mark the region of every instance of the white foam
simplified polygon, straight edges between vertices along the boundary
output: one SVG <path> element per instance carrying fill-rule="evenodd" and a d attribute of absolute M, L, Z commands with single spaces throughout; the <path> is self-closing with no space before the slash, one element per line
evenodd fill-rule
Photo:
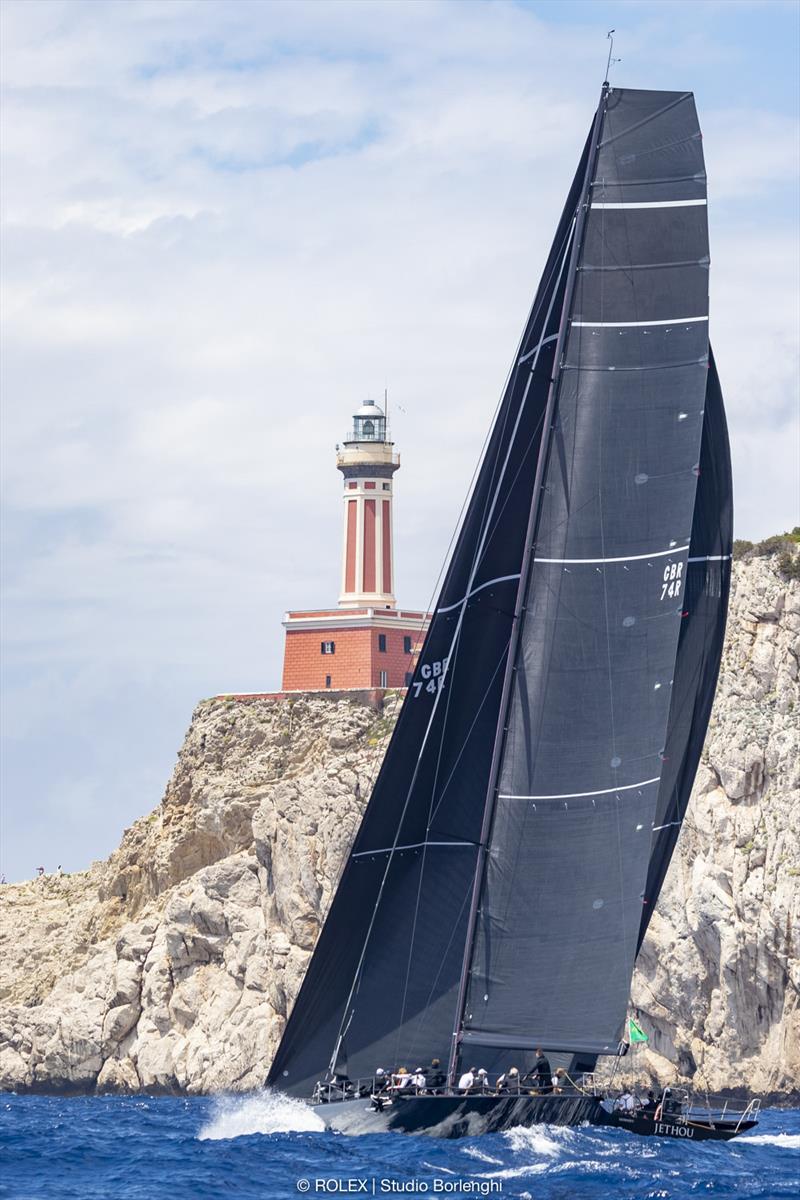
<path fill-rule="evenodd" d="M 548 1163 L 536 1163 L 514 1168 L 507 1168 L 499 1170 L 484 1172 L 479 1173 L 478 1178 L 489 1179 L 504 1179 L 521 1178 L 541 1173 L 548 1169 Z"/>
<path fill-rule="evenodd" d="M 502 1160 L 493 1157 L 474 1147 L 466 1147 L 463 1152 L 468 1156 L 488 1164 L 495 1165 L 502 1165 Z"/>
<path fill-rule="evenodd" d="M 324 1124 L 317 1114 L 305 1103 L 277 1092 L 265 1091 L 254 1095 L 222 1097 L 216 1100 L 210 1119 L 202 1128 L 197 1136 L 199 1140 L 222 1140 L 257 1134 L 267 1135 L 290 1132 L 317 1132 L 325 1129 Z"/>
<path fill-rule="evenodd" d="M 792 1150 L 800 1150 L 800 1134 L 778 1133 L 780 1134 L 767 1134 L 745 1135 L 736 1139 L 736 1145 L 749 1144 L 769 1145 Z"/>
<path fill-rule="evenodd" d="M 539 1125 L 530 1127 L 516 1127 L 503 1134 L 513 1152 L 529 1152 L 550 1158 L 557 1157 L 564 1148 L 564 1143 L 570 1140 L 571 1131 L 565 1127 L 545 1126 Z"/>

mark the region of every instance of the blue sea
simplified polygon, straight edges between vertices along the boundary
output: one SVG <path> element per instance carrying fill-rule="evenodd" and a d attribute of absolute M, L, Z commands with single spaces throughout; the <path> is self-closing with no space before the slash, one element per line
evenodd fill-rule
<path fill-rule="evenodd" d="M 674 1200 L 702 1196 L 797 1200 L 800 1195 L 800 1110 L 766 1110 L 758 1130 L 731 1143 L 689 1144 L 672 1140 L 640 1139 L 615 1129 L 539 1127 L 451 1142 L 392 1134 L 349 1137 L 323 1131 L 313 1113 L 294 1101 L 265 1093 L 243 1097 L 211 1098 L 90 1097 L 78 1098 L 0 1096 L 0 1196 L 14 1200 L 96 1200 L 188 1200 L 226 1197 L 265 1200 L 302 1196 L 496 1196 L 528 1200 Z"/>

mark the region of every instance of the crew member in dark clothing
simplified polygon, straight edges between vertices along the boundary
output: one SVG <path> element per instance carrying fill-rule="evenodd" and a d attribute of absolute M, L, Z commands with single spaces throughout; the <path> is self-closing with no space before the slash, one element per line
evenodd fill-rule
<path fill-rule="evenodd" d="M 649 1116 L 653 1116 L 656 1110 L 657 1104 L 655 1095 L 652 1089 L 647 1092 L 647 1098 L 641 1109 L 643 1115 Z"/>
<path fill-rule="evenodd" d="M 446 1076 L 441 1069 L 441 1064 L 439 1058 L 433 1058 L 429 1068 L 425 1070 L 426 1082 L 426 1091 L 431 1094 L 440 1094 L 444 1091 L 447 1081 Z"/>
<path fill-rule="evenodd" d="M 541 1093 L 549 1093 L 553 1090 L 551 1066 L 541 1047 L 536 1047 L 535 1052 L 537 1056 L 533 1069 L 530 1073 L 533 1077 L 537 1091 Z"/>

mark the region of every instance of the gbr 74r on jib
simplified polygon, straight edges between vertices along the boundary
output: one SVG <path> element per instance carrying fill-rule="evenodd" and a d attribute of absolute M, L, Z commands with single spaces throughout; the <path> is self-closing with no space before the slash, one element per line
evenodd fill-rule
<path fill-rule="evenodd" d="M 414 681 L 411 685 L 411 691 L 415 699 L 424 689 L 427 693 L 434 694 L 443 687 L 444 680 L 448 662 L 448 658 L 446 657 L 441 660 L 437 660 L 431 663 L 422 664 L 419 669 L 421 679 Z"/>

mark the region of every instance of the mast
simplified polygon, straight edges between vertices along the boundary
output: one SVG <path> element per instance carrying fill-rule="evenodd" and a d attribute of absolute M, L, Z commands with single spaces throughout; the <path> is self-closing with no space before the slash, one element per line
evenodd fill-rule
<path fill-rule="evenodd" d="M 543 482 L 551 447 L 557 395 L 577 272 L 577 264 L 582 242 L 606 103 L 610 88 L 607 78 L 602 85 L 601 95 L 592 129 L 584 179 L 577 209 L 557 342 L 553 360 L 553 368 L 543 421 L 543 431 L 532 494 L 532 499 L 504 677 L 472 891 L 448 1069 L 448 1083 L 453 1088 L 457 1068 L 469 977 L 474 948 L 480 899 L 488 854 L 513 681 L 529 573 L 540 516 Z"/>

